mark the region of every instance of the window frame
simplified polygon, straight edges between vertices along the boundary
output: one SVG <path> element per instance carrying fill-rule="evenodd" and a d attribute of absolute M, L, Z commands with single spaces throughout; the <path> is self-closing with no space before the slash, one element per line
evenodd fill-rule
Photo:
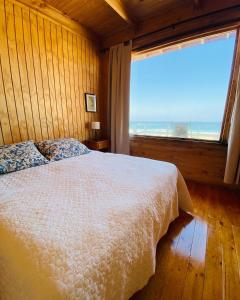
<path fill-rule="evenodd" d="M 225 143 L 227 143 L 228 139 L 231 122 L 231 117 L 235 100 L 237 86 L 237 82 L 239 70 L 240 62 L 240 32 L 239 28 L 236 28 L 236 37 L 234 51 L 232 65 L 232 67 L 229 81 L 228 90 L 223 119 L 220 137 L 220 142 Z"/>
<path fill-rule="evenodd" d="M 236 31 L 236 36 L 232 61 L 230 76 L 228 84 L 228 88 L 226 100 L 225 105 L 223 118 L 221 126 L 220 137 L 217 141 L 212 140 L 198 139 L 191 138 L 171 137 L 155 136 L 145 135 L 129 134 L 130 139 L 135 137 L 140 138 L 147 139 L 145 138 L 158 139 L 174 140 L 183 141 L 196 141 L 205 143 L 222 144 L 227 144 L 231 122 L 231 117 L 233 109 L 235 98 L 237 85 L 237 81 L 238 75 L 240 68 L 240 26 L 230 26 L 224 27 L 214 31 L 200 33 L 200 34 L 189 36 L 191 37 L 181 39 L 177 39 L 166 44 L 161 45 L 156 49 L 162 49 L 179 44 L 182 42 L 190 41 L 192 40 L 230 31 Z M 151 48 L 146 48 L 142 51 L 136 51 L 132 52 L 132 59 L 136 54 L 136 56 L 143 52 L 146 53 L 150 52 L 157 47 Z"/>

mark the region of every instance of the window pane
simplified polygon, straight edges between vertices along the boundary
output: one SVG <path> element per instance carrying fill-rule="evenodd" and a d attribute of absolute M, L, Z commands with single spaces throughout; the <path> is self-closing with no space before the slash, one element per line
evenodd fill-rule
<path fill-rule="evenodd" d="M 132 62 L 131 79 L 130 108 L 130 134 L 171 137 L 190 138 L 208 140 L 219 140 L 226 101 L 229 81 L 234 50 L 234 45 L 236 36 L 235 32 L 231 32 L 215 39 L 206 38 L 200 43 L 177 49 L 175 45 L 174 51 L 170 51 L 150 57 Z"/>

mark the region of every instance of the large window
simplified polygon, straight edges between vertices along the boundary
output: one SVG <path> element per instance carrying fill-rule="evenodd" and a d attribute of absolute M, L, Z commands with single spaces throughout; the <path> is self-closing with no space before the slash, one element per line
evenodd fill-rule
<path fill-rule="evenodd" d="M 200 39 L 161 49 L 157 49 L 146 54 L 136 55 L 132 62 L 131 79 L 130 112 L 130 134 L 197 139 L 218 141 L 220 138 L 221 130 L 225 107 L 232 64 L 236 34 L 235 31 L 225 33 Z"/>

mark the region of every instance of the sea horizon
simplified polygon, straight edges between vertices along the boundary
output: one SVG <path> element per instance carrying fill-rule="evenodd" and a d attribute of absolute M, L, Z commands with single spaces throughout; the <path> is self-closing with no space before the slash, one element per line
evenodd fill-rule
<path fill-rule="evenodd" d="M 189 138 L 200 139 L 215 140 L 219 140 L 220 136 L 222 122 L 218 121 L 213 121 L 209 122 L 205 121 L 149 121 L 130 121 L 130 125 L 129 130 L 130 134 L 139 135 L 144 135 L 172 137 Z"/>

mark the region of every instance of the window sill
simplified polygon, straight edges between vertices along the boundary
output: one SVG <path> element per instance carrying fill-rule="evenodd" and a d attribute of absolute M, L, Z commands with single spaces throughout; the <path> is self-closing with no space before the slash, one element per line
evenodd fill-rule
<path fill-rule="evenodd" d="M 162 137 L 158 136 L 142 135 L 136 135 L 130 134 L 129 137 L 130 137 L 130 141 L 139 140 L 153 140 L 157 142 L 164 141 L 173 142 L 192 143 L 207 144 L 227 146 L 227 143 L 220 141 L 215 141 L 199 139 L 182 138 L 174 137 Z"/>

